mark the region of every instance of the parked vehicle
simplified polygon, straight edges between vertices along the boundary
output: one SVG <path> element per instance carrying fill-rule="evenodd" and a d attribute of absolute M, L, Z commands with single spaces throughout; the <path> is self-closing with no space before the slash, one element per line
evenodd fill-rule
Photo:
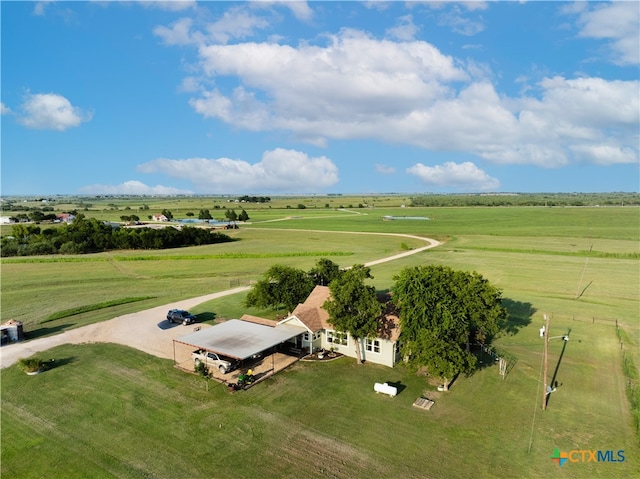
<path fill-rule="evenodd" d="M 187 325 L 195 322 L 196 318 L 195 316 L 184 310 L 173 309 L 168 311 L 166 320 L 172 323 L 182 323 L 183 325 Z"/>
<path fill-rule="evenodd" d="M 201 350 L 197 350 L 192 353 L 192 357 L 196 365 L 203 363 L 210 368 L 214 368 L 219 369 L 220 373 L 225 374 L 233 369 L 234 365 L 230 362 L 221 358 L 215 353 L 208 351 Z"/>

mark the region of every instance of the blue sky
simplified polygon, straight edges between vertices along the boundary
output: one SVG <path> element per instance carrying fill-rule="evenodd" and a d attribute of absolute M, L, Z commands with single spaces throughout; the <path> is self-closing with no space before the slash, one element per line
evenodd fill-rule
<path fill-rule="evenodd" d="M 254 194 L 532 192 L 582 192 L 639 191 L 640 91 L 639 80 L 640 10 L 637 2 L 305 2 L 301 1 L 215 2 L 101 2 L 1 2 L 1 181 L 2 195 L 61 194 Z"/>

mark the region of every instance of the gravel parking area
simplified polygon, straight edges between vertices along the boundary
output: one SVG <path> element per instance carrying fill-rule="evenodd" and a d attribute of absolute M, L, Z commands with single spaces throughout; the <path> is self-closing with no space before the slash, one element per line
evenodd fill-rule
<path fill-rule="evenodd" d="M 173 359 L 173 339 L 183 336 L 192 332 L 194 327 L 210 327 L 204 324 L 194 324 L 187 326 L 169 323 L 166 319 L 168 309 L 184 309 L 188 310 L 201 303 L 228 295 L 234 294 L 247 290 L 249 286 L 241 287 L 177 302 L 139 312 L 123 315 L 104 322 L 93 324 L 67 331 L 57 335 L 4 346 L 0 349 L 0 367 L 4 368 L 12 365 L 20 359 L 62 344 L 75 344 L 105 342 L 123 344 L 162 358 Z"/>

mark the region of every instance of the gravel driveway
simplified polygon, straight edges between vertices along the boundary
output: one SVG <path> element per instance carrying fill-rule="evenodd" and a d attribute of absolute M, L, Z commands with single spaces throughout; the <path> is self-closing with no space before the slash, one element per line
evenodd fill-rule
<path fill-rule="evenodd" d="M 166 314 L 169 309 L 183 309 L 188 310 L 204 302 L 248 290 L 250 285 L 236 288 L 176 302 L 146 310 L 117 317 L 110 320 L 66 331 L 58 335 L 7 345 L 0 348 L 0 368 L 9 367 L 19 360 L 62 344 L 74 344 L 108 342 L 126 345 L 158 357 L 173 359 L 173 339 L 186 335 L 193 331 L 194 325 L 188 326 L 170 324 L 166 320 Z M 364 264 L 370 266 L 408 256 L 438 246 L 440 242 L 432 239 L 403 234 L 388 234 L 388 235 L 412 238 L 427 241 L 428 245 Z M 360 234 L 386 234 L 384 233 L 356 233 Z M 210 325 L 202 324 L 195 326 L 208 327 Z"/>

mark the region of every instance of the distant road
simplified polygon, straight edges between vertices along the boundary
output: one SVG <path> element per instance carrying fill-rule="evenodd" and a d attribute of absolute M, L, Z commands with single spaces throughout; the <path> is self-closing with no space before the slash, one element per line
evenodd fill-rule
<path fill-rule="evenodd" d="M 19 360 L 63 344 L 77 344 L 102 342 L 124 344 L 158 357 L 169 359 L 173 359 L 173 340 L 193 331 L 193 327 L 185 327 L 181 325 L 169 325 L 166 320 L 166 314 L 169 309 L 183 309 L 188 310 L 201 303 L 248 290 L 251 286 L 244 286 L 179 301 L 142 311 L 119 316 L 109 320 L 65 331 L 56 335 L 7 345 L 0 348 L 0 368 L 9 367 Z M 395 236 L 415 239 L 428 242 L 425 246 L 380 259 L 365 263 L 365 266 L 371 266 L 403 258 L 438 246 L 442 243 L 433 239 L 403 234 L 379 233 L 342 232 L 311 230 L 294 230 L 302 231 L 325 232 L 339 234 L 374 235 Z M 208 327 L 210 325 L 202 324 L 198 327 Z"/>

